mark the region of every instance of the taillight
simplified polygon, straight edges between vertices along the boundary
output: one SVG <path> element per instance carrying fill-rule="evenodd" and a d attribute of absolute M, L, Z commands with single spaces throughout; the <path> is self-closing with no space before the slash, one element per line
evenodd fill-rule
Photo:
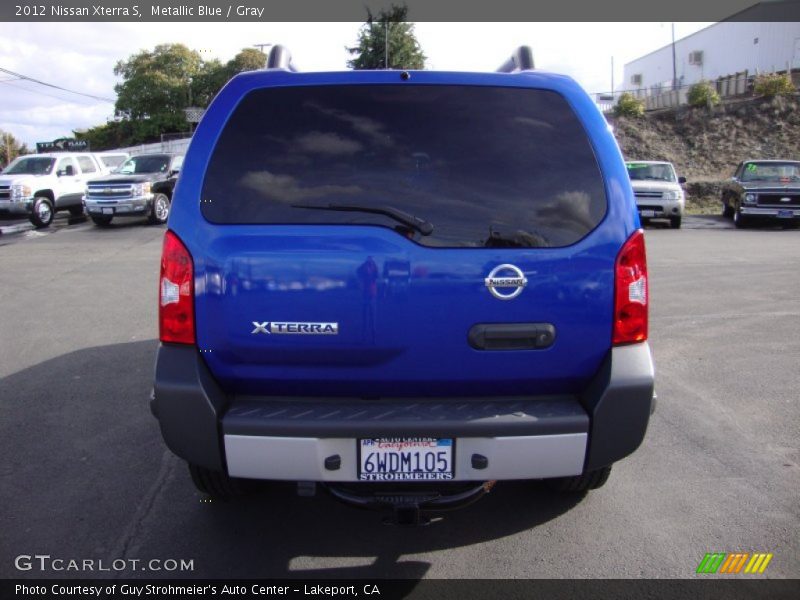
<path fill-rule="evenodd" d="M 179 238 L 172 231 L 167 231 L 164 238 L 161 261 L 159 291 L 159 323 L 160 341 L 165 342 L 191 344 L 195 343 L 193 300 L 193 262 L 190 254 Z"/>
<path fill-rule="evenodd" d="M 648 331 L 648 283 L 644 235 L 642 230 L 637 230 L 628 239 L 617 256 L 615 266 L 615 298 L 612 342 L 616 345 L 647 341 Z"/>

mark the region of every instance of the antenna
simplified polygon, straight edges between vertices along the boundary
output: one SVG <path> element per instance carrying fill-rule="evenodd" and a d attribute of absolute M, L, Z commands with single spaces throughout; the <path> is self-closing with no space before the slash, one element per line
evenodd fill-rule
<path fill-rule="evenodd" d="M 512 54 L 497 70 L 496 72 L 511 73 L 534 69 L 534 61 L 532 51 L 529 46 L 519 46 Z"/>
<path fill-rule="evenodd" d="M 285 46 L 279 44 L 272 46 L 268 56 L 266 68 L 269 69 L 282 69 L 296 72 L 297 69 L 292 61 L 291 53 L 289 51 Z"/>

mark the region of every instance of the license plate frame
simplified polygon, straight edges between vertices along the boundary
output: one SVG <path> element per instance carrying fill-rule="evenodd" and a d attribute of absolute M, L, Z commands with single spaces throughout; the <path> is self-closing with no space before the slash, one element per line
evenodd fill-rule
<path fill-rule="evenodd" d="M 356 439 L 357 463 L 357 480 L 364 482 L 417 482 L 454 481 L 455 474 L 456 438 L 418 436 L 409 436 L 407 437 L 382 437 L 360 438 Z M 387 469 L 370 471 L 364 468 L 371 458 L 369 452 L 375 457 L 371 463 L 373 469 L 379 466 L 378 456 L 383 455 Z M 391 470 L 393 463 L 401 467 L 406 463 L 410 466 L 407 470 Z M 445 462 L 444 469 L 438 468 L 443 458 Z M 407 454 L 407 459 L 400 456 L 403 452 Z M 425 466 L 427 460 L 432 469 Z M 429 462 L 426 456 L 433 456 Z M 388 457 L 393 455 L 398 457 L 394 459 Z M 386 444 L 382 448 L 377 444 Z"/>
<path fill-rule="evenodd" d="M 114 209 L 111 207 L 103 207 L 102 210 L 102 214 L 107 215 L 113 215 L 114 213 Z"/>
<path fill-rule="evenodd" d="M 794 216 L 794 211 L 792 210 L 778 210 L 777 214 L 777 218 L 783 218 L 781 219 L 789 218 L 793 218 Z"/>
<path fill-rule="evenodd" d="M 642 217 L 647 217 L 651 218 L 656 216 L 656 211 L 654 210 L 641 210 L 640 215 Z"/>

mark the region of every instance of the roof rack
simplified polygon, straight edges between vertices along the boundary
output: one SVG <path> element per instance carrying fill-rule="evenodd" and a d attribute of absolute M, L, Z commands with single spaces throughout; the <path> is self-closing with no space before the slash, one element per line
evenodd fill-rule
<path fill-rule="evenodd" d="M 497 70 L 497 72 L 507 73 L 511 73 L 534 69 L 534 61 L 532 51 L 530 46 L 519 46 L 512 54 Z"/>
<path fill-rule="evenodd" d="M 272 46 L 267 59 L 266 69 L 282 69 L 294 72 L 298 71 L 292 60 L 291 53 L 285 46 L 279 44 Z"/>

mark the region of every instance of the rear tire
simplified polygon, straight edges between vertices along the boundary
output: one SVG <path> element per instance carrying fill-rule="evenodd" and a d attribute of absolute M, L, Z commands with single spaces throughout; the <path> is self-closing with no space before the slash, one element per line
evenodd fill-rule
<path fill-rule="evenodd" d="M 561 492 L 583 492 L 594 489 L 598 489 L 604 485 L 610 476 L 612 465 L 608 466 L 576 476 L 560 478 L 548 480 L 548 484 L 554 489 Z"/>
<path fill-rule="evenodd" d="M 167 222 L 170 210 L 170 198 L 166 195 L 162 193 L 157 193 L 154 197 L 152 206 L 148 218 L 148 223 L 153 224 L 163 224 Z"/>
<path fill-rule="evenodd" d="M 92 215 L 91 218 L 95 225 L 102 227 L 108 227 L 111 223 L 113 217 L 107 216 L 96 216 Z"/>
<path fill-rule="evenodd" d="M 32 211 L 29 220 L 36 228 L 46 228 L 53 222 L 55 212 L 52 201 L 48 198 L 43 196 L 35 197 Z"/>
<path fill-rule="evenodd" d="M 199 491 L 217 499 L 229 499 L 234 497 L 243 495 L 245 491 L 241 481 L 230 477 L 227 474 L 189 463 L 188 466 L 192 480 L 195 486 Z"/>
<path fill-rule="evenodd" d="M 678 215 L 680 216 L 676 216 L 670 217 L 670 227 L 674 229 L 680 229 L 682 220 L 682 216 Z"/>

